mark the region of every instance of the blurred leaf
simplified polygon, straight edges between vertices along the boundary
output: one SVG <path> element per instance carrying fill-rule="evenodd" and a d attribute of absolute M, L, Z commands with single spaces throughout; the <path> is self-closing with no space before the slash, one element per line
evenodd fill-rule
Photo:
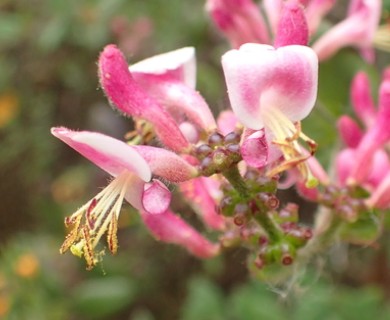
<path fill-rule="evenodd" d="M 17 44 L 23 36 L 24 26 L 24 21 L 21 15 L 15 14 L 0 13 L 0 40 L 1 46 L 8 46 Z"/>
<path fill-rule="evenodd" d="M 259 283 L 252 283 L 250 284 L 236 289 L 231 297 L 230 301 L 232 302 L 226 305 L 231 305 L 232 310 L 231 313 L 232 318 L 228 319 L 241 320 L 251 320 L 256 319 L 273 320 L 288 319 L 287 315 L 285 314 L 281 305 L 277 303 L 277 294 L 270 291 L 263 285 Z"/>
<path fill-rule="evenodd" d="M 367 213 L 361 216 L 356 222 L 352 223 L 347 223 L 343 224 L 341 231 L 341 236 L 343 240 L 350 242 L 355 244 L 368 245 L 374 242 L 380 235 L 382 231 L 382 225 L 380 217 L 378 217 L 378 213 L 373 212 L 371 213 L 367 212 Z"/>
<path fill-rule="evenodd" d="M 78 312 L 93 319 L 105 317 L 118 311 L 130 304 L 135 296 L 135 286 L 128 278 L 122 277 L 108 277 L 106 278 L 101 278 L 88 280 L 82 283 L 73 291 L 72 296 L 74 300 L 75 308 Z"/>
<path fill-rule="evenodd" d="M 381 306 L 382 295 L 377 289 L 373 288 L 348 289 L 344 288 L 328 286 L 321 283 L 316 283 L 316 285 L 309 288 L 307 293 L 297 299 L 298 304 L 295 308 L 294 317 L 295 320 L 354 320 L 389 319 L 385 317 L 387 310 Z"/>
<path fill-rule="evenodd" d="M 205 278 L 199 277 L 195 277 L 189 283 L 187 299 L 182 308 L 182 320 L 225 320 L 224 312 L 226 307 L 223 301 L 222 291 L 211 282 Z"/>
<path fill-rule="evenodd" d="M 44 51 L 51 51 L 57 49 L 63 41 L 68 30 L 68 24 L 66 20 L 61 17 L 55 17 L 49 21 L 41 33 L 38 39 L 38 44 L 40 48 Z"/>

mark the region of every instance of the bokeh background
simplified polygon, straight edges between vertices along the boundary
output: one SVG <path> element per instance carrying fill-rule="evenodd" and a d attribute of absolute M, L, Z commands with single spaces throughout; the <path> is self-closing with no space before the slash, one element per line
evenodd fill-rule
<path fill-rule="evenodd" d="M 96 60 L 105 44 L 116 43 L 132 63 L 152 55 L 187 46 L 196 46 L 198 65 L 198 88 L 216 114 L 228 106 L 219 59 L 222 53 L 228 49 L 228 44 L 214 29 L 203 8 L 204 2 L 200 0 L 87 0 L 0 0 L 0 319 L 25 320 L 100 319 L 163 320 L 182 319 L 186 320 L 317 319 L 390 319 L 390 246 L 388 225 L 379 241 L 367 248 L 341 244 L 315 260 L 309 267 L 299 271 L 287 282 L 261 281 L 250 276 L 246 267 L 246 253 L 244 249 L 232 250 L 210 261 L 200 261 L 190 256 L 182 249 L 153 241 L 130 207 L 125 206 L 121 215 L 119 237 L 120 249 L 115 258 L 107 254 L 103 263 L 90 272 L 86 271 L 84 262 L 68 254 L 60 255 L 58 249 L 66 232 L 62 220 L 105 186 L 108 176 L 49 134 L 50 127 L 61 125 L 71 128 L 98 131 L 121 139 L 133 124 L 110 108 L 98 84 Z M 351 113 L 349 102 L 349 83 L 356 71 L 362 69 L 370 73 L 375 93 L 379 82 L 381 69 L 390 62 L 390 53 L 378 52 L 376 64 L 368 67 L 354 50 L 348 49 L 321 65 L 319 100 L 314 113 L 303 123 L 304 129 L 320 143 L 319 158 L 327 166 L 338 145 L 334 122 L 342 113 Z M 341 2 L 328 18 L 330 24 L 343 18 L 347 1 Z M 194 219 L 190 210 L 181 201 L 174 201 L 174 207 L 188 219 Z M 302 203 L 308 222 L 314 206 Z M 389 19 L 390 1 L 385 0 L 383 20 Z M 293 197 L 295 192 L 291 191 L 285 197 Z"/>

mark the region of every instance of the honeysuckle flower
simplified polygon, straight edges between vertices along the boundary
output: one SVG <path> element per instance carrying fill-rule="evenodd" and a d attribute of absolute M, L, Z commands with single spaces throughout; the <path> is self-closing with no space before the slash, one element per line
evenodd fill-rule
<path fill-rule="evenodd" d="M 361 183 L 361 185 L 370 191 L 375 190 L 381 183 L 384 178 L 390 170 L 390 163 L 389 158 L 387 154 L 384 150 L 379 149 L 373 154 L 372 159 L 369 164 L 370 168 L 369 173 Z M 346 148 L 341 151 L 337 154 L 335 163 L 336 165 L 336 169 L 337 177 L 339 185 L 343 186 L 347 185 L 348 180 L 350 177 L 355 163 L 355 159 L 357 156 L 357 149 L 351 148 Z"/>
<path fill-rule="evenodd" d="M 270 33 L 258 8 L 252 0 L 208 0 L 206 4 L 206 9 L 210 14 L 218 28 L 227 36 L 233 48 L 237 48 L 246 43 L 255 43 L 272 44 Z M 298 44 L 306 45 L 308 38 L 308 28 L 302 6 L 298 1 L 292 0 L 284 2 L 277 0 L 264 1 L 264 7 L 269 22 L 275 38 L 273 46 L 277 47 L 285 45 Z"/>
<path fill-rule="evenodd" d="M 206 9 L 212 17 L 216 25 L 222 32 L 226 34 L 233 48 L 237 48 L 241 45 L 248 42 L 269 43 L 269 39 L 267 27 L 261 14 L 258 7 L 256 5 L 252 0 L 207 0 L 206 5 Z"/>
<path fill-rule="evenodd" d="M 286 162 L 280 167 L 281 171 L 291 166 L 298 166 L 306 181 L 311 183 L 310 170 L 301 162 L 308 157 L 303 154 L 297 138 L 301 138 L 312 147 L 314 143 L 301 132 L 299 122 L 309 114 L 313 107 L 316 99 L 317 87 L 318 59 L 312 49 L 304 46 L 287 46 L 276 49 L 268 45 L 254 44 L 245 44 L 238 50 L 230 50 L 222 56 L 222 63 L 230 101 L 233 111 L 241 123 L 248 128 L 255 130 L 265 129 L 273 139 L 273 143 L 280 147 Z"/>
<path fill-rule="evenodd" d="M 381 0 L 350 0 L 348 14 L 346 18 L 317 39 L 312 46 L 317 53 L 320 61 L 328 59 L 343 47 L 352 46 L 359 48 L 362 55 L 367 61 L 372 62 L 374 58 L 372 46 L 374 44 L 387 50 L 389 49 L 388 30 L 386 26 L 378 30 L 381 6 Z M 274 36 L 274 47 L 292 44 L 303 44 L 304 37 L 311 37 L 315 35 L 323 17 L 332 9 L 336 2 L 335 0 L 262 0 L 262 7 L 267 19 L 263 19 L 259 9 L 255 10 L 260 19 L 268 21 L 270 33 Z M 239 23 L 235 9 L 228 5 L 229 0 L 207 1 L 206 9 L 211 7 L 215 10 L 208 10 L 217 27 L 224 33 L 231 43 L 233 48 L 237 48 L 241 45 L 249 42 L 267 44 L 273 44 L 271 38 L 267 33 L 267 27 L 264 23 L 256 25 L 248 23 Z M 260 38 L 253 36 L 255 30 L 260 30 L 267 35 Z M 280 37 L 284 38 L 289 37 L 289 41 L 280 41 Z M 213 2 L 214 6 L 208 4 Z"/>
<path fill-rule="evenodd" d="M 152 174 L 157 175 L 169 181 L 180 182 L 193 178 L 197 175 L 197 170 L 180 157 L 174 153 L 163 149 L 144 146 L 133 147 L 123 142 L 99 133 L 84 131 L 77 132 L 61 127 L 51 129 L 52 134 L 64 142 L 105 171 L 114 177 L 108 186 L 65 220 L 66 226 L 74 226 L 60 249 L 61 253 L 70 249 L 73 254 L 84 257 L 87 263 L 87 268 L 91 269 L 99 261 L 101 253 L 95 252 L 95 248 L 103 235 L 107 232 L 107 243 L 110 251 L 115 254 L 118 246 L 116 234 L 118 217 L 124 199 L 128 201 L 134 208 L 147 214 L 161 214 L 167 211 L 171 198 L 171 194 L 164 184 L 157 180 L 152 178 Z"/>
<path fill-rule="evenodd" d="M 325 60 L 332 56 L 336 52 L 342 48 L 348 46 L 353 46 L 358 47 L 363 57 L 368 61 L 372 63 L 374 59 L 374 53 L 372 47 L 374 36 L 379 24 L 382 0 L 350 0 L 347 16 L 344 20 L 334 26 L 317 40 L 313 45 L 313 48 L 317 54 L 320 60 Z"/>
<path fill-rule="evenodd" d="M 198 232 L 179 217 L 170 211 L 168 210 L 160 214 L 152 214 L 142 211 L 140 213 L 145 224 L 156 239 L 164 242 L 177 244 L 187 249 L 192 254 L 200 258 L 210 258 L 218 254 L 220 250 L 220 245 L 212 243 L 206 239 Z"/>
<path fill-rule="evenodd" d="M 374 102 L 372 97 L 370 85 L 370 81 L 367 74 L 364 72 L 358 72 L 353 79 L 351 86 L 350 97 L 352 106 L 356 115 L 359 119 L 366 127 L 370 127 L 373 123 L 376 116 L 376 111 Z"/>
<path fill-rule="evenodd" d="M 181 192 L 204 222 L 209 227 L 216 230 L 223 230 L 225 226 L 225 222 L 222 216 L 217 211 L 217 204 L 221 197 L 220 184 L 216 179 L 203 177 L 198 177 L 200 178 L 193 179 L 183 182 L 179 185 Z"/>
<path fill-rule="evenodd" d="M 113 45 L 107 45 L 100 55 L 98 64 L 100 81 L 102 87 L 111 103 L 124 113 L 130 116 L 146 120 L 152 124 L 157 135 L 166 146 L 175 151 L 179 152 L 189 148 L 189 143 L 181 132 L 179 127 L 173 117 L 152 97 L 135 81 L 131 75 L 126 61 L 123 55 L 117 47 Z"/>
<path fill-rule="evenodd" d="M 353 148 L 357 147 L 361 140 L 363 136 L 363 133 L 361 129 L 357 123 L 350 117 L 346 115 L 343 115 L 338 119 L 337 124 L 338 131 L 340 135 L 340 137 L 345 145 L 351 148 Z"/>
<path fill-rule="evenodd" d="M 186 47 L 180 49 L 155 56 L 141 61 L 130 66 L 130 72 L 137 83 L 141 85 L 143 89 L 160 103 L 169 113 L 175 117 L 185 117 L 200 128 L 206 131 L 212 131 L 216 129 L 216 123 L 209 107 L 201 95 L 195 90 L 196 74 L 195 49 L 192 47 Z"/>
<path fill-rule="evenodd" d="M 390 119 L 390 67 L 384 71 L 382 81 L 379 90 L 378 109 L 375 116 L 375 120 L 365 133 L 356 149 L 355 163 L 354 163 L 349 181 L 350 184 L 355 184 L 364 181 L 369 174 L 372 166 L 371 167 L 372 158 L 376 151 L 383 147 L 390 139 L 390 129 L 389 125 Z"/>

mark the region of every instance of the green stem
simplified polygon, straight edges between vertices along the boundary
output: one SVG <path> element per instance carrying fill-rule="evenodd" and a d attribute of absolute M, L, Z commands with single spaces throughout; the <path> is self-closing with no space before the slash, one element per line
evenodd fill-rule
<path fill-rule="evenodd" d="M 239 171 L 236 165 L 235 165 L 222 172 L 223 175 L 229 182 L 240 195 L 241 197 L 245 199 L 249 199 L 250 198 L 250 194 L 248 188 Z"/>
<path fill-rule="evenodd" d="M 253 214 L 254 218 L 262 227 L 267 233 L 269 237 L 271 243 L 275 243 L 280 241 L 283 237 L 283 234 L 276 224 L 270 217 L 268 213 L 268 211 L 260 210 L 260 211 Z M 256 199 L 254 199 L 258 208 L 262 208 L 262 203 L 260 202 Z"/>
<path fill-rule="evenodd" d="M 237 166 L 233 166 L 222 173 L 224 176 L 230 183 L 243 199 L 245 199 L 249 202 L 250 201 L 255 201 L 256 205 L 260 211 L 252 213 L 254 218 L 262 227 L 267 233 L 272 244 L 281 240 L 283 235 L 281 231 L 277 226 L 274 221 L 270 218 L 267 211 L 261 210 L 263 204 L 253 196 L 251 195 L 249 190 L 238 169 Z"/>

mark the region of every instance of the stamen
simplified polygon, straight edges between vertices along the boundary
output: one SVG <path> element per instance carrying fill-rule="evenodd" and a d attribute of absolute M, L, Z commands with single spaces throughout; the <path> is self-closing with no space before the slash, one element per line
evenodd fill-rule
<path fill-rule="evenodd" d="M 318 183 L 312 174 L 306 160 L 315 153 L 317 146 L 316 142 L 304 134 L 301 130 L 301 126 L 300 122 L 296 122 L 295 124 L 285 116 L 282 112 L 275 108 L 266 108 L 262 114 L 265 126 L 271 131 L 275 139 L 271 142 L 278 146 L 282 152 L 285 160 L 270 170 L 267 174 L 270 177 L 292 168 L 295 167 L 298 169 L 305 180 L 308 187 L 313 187 Z M 303 140 L 307 144 L 308 150 L 304 149 L 299 143 L 299 139 Z"/>
<path fill-rule="evenodd" d="M 115 254 L 118 248 L 117 231 L 117 223 L 124 197 L 134 174 L 126 171 L 118 176 L 102 191 L 78 210 L 71 216 L 65 219 L 65 226 L 73 226 L 72 230 L 70 231 L 60 249 L 61 254 L 65 252 L 69 249 L 75 255 L 79 257 L 84 256 L 86 261 L 88 270 L 92 269 L 96 264 L 104 252 L 96 253 L 94 250 L 103 234 L 107 231 L 107 242 L 110 253 Z"/>

